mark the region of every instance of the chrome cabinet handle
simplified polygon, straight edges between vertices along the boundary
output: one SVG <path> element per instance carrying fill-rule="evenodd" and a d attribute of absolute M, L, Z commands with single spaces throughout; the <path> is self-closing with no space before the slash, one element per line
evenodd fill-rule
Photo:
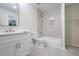
<path fill-rule="evenodd" d="M 20 48 L 20 43 L 17 43 L 16 45 L 16 49 Z"/>
<path fill-rule="evenodd" d="M 18 49 L 18 42 L 16 45 L 16 49 Z"/>
<path fill-rule="evenodd" d="M 19 44 L 19 49 L 20 47 L 20 42 Z"/>

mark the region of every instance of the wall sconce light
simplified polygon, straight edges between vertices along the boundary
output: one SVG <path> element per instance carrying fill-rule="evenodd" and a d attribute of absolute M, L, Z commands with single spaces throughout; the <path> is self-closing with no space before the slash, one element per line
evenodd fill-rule
<path fill-rule="evenodd" d="M 55 19 L 51 17 L 50 20 L 52 26 L 53 22 L 57 21 Z"/>

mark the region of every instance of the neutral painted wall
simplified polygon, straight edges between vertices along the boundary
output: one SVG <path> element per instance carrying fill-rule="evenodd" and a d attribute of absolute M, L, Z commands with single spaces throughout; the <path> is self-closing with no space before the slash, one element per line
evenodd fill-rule
<path fill-rule="evenodd" d="M 22 29 L 27 29 L 31 31 L 32 32 L 37 32 L 37 11 L 35 7 L 30 4 L 26 3 L 28 4 L 21 4 L 19 10 L 19 20 L 20 24 L 19 24 Z"/>
<path fill-rule="evenodd" d="M 79 4 L 69 4 L 71 5 L 66 5 L 66 43 L 69 45 L 78 46 L 79 48 Z"/>
<path fill-rule="evenodd" d="M 38 32 L 38 37 L 42 37 L 43 27 L 43 12 L 38 9 L 38 20 L 37 18 L 38 22 L 37 28 Z"/>
<path fill-rule="evenodd" d="M 62 33 L 62 29 L 61 26 L 62 28 L 61 23 L 61 5 L 59 6 L 54 9 L 53 9 L 50 11 L 44 13 L 43 24 L 43 35 L 45 36 L 52 37 L 61 38 Z M 52 17 L 57 21 L 53 22 L 52 26 L 51 24 L 50 19 Z"/>

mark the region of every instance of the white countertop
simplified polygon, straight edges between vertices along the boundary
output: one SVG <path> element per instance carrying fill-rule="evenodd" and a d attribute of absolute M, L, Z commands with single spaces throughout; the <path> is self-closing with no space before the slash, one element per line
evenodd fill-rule
<path fill-rule="evenodd" d="M 0 36 L 4 35 L 8 35 L 17 34 L 25 33 L 29 33 L 30 32 L 22 31 L 19 31 L 15 32 L 0 32 Z"/>

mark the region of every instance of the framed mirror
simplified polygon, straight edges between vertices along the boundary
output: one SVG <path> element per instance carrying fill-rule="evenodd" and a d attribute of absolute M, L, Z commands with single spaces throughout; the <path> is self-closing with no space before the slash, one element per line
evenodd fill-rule
<path fill-rule="evenodd" d="M 19 21 L 18 17 L 19 19 L 19 5 L 16 3 L 0 3 L 0 26 L 19 26 L 18 24 L 19 22 L 17 21 Z"/>

